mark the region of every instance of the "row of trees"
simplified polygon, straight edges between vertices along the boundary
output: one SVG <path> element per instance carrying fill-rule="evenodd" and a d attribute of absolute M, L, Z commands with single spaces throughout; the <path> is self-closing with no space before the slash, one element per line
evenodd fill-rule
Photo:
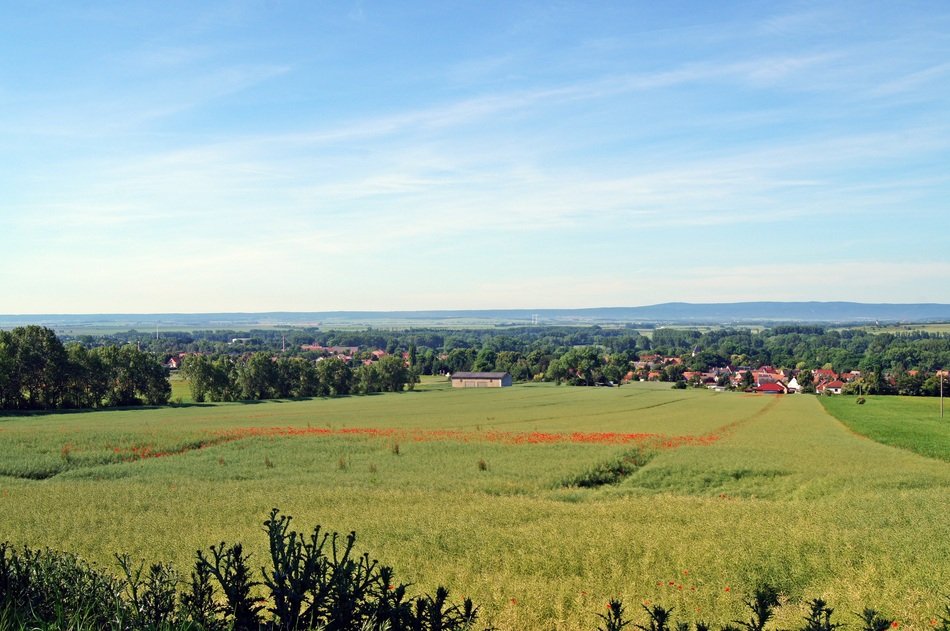
<path fill-rule="evenodd" d="M 354 367 L 339 358 L 328 358 L 318 361 L 295 357 L 272 357 L 270 353 L 256 352 L 241 356 L 221 355 L 217 356 L 193 355 L 187 357 L 182 368 L 183 375 L 187 378 L 195 401 L 225 401 L 324 396 L 341 396 L 351 394 L 369 394 L 379 392 L 398 392 L 407 387 L 411 390 L 418 379 L 416 372 L 408 367 L 401 357 L 387 356 L 378 361 Z"/>
<path fill-rule="evenodd" d="M 171 391 L 166 371 L 158 357 L 132 346 L 102 346 L 90 349 L 74 342 L 65 347 L 52 330 L 38 326 L 28 326 L 0 332 L 0 409 L 42 410 L 164 404 L 168 402 Z"/>
<path fill-rule="evenodd" d="M 75 339 L 88 347 L 132 342 L 156 353 L 191 352 L 240 355 L 255 351 L 316 359 L 317 354 L 301 350 L 301 344 L 357 346 L 367 352 L 379 348 L 391 354 L 416 353 L 411 363 L 422 375 L 465 370 L 507 370 L 517 379 L 531 379 L 547 370 L 547 363 L 574 348 L 589 346 L 602 348 L 606 355 L 655 353 L 685 357 L 688 370 L 701 370 L 710 366 L 739 365 L 766 365 L 812 369 L 829 367 L 838 372 L 854 370 L 900 374 L 912 369 L 927 373 L 950 366 L 950 335 L 917 331 L 877 333 L 858 328 L 834 329 L 811 325 L 776 326 L 759 331 L 737 328 L 701 330 L 676 328 L 657 328 L 645 335 L 633 327 L 603 328 L 598 326 L 572 327 L 566 326 L 460 330 L 417 329 L 406 331 L 363 330 L 331 331 L 309 328 L 293 330 L 209 331 L 148 333 L 132 331 L 97 337 L 84 336 Z M 233 338 L 248 339 L 231 345 Z"/>
<path fill-rule="evenodd" d="M 399 390 L 412 386 L 418 376 L 470 371 L 507 371 L 516 381 L 545 380 L 583 385 L 620 381 L 640 356 L 650 353 L 683 357 L 682 365 L 661 367 L 661 380 L 680 381 L 684 370 L 703 370 L 716 366 L 773 366 L 799 369 L 832 368 L 836 371 L 862 370 L 866 391 L 914 395 L 931 394 L 935 387 L 934 370 L 950 366 L 950 335 L 917 332 L 873 334 L 863 329 L 828 329 L 817 326 L 780 326 L 760 331 L 745 329 L 694 330 L 666 328 L 653 330 L 649 338 L 632 328 L 568 327 L 528 327 L 499 330 L 323 331 L 200 331 L 185 333 L 146 334 L 134 331 L 106 336 L 74 338 L 64 345 L 50 329 L 31 325 L 0 333 L 0 409 L 46 409 L 167 403 L 171 390 L 157 355 L 140 348 L 179 352 L 208 347 L 221 351 L 189 356 L 187 370 L 196 399 L 220 401 L 288 397 L 327 396 Z M 350 362 L 301 350 L 300 342 L 359 347 L 364 351 Z M 392 356 L 363 365 L 373 349 L 384 349 Z M 250 343 L 229 344 L 234 337 L 250 338 Z"/>
<path fill-rule="evenodd" d="M 827 329 L 816 326 L 779 326 L 757 332 L 744 329 L 721 329 L 706 331 L 675 329 L 658 329 L 653 333 L 652 346 L 655 352 L 668 355 L 685 356 L 689 369 L 700 370 L 707 366 L 742 365 L 768 365 L 813 369 L 827 367 L 839 372 L 854 370 L 899 374 L 912 370 L 930 373 L 950 366 L 950 335 L 924 332 L 889 333 L 873 333 L 863 329 Z"/>

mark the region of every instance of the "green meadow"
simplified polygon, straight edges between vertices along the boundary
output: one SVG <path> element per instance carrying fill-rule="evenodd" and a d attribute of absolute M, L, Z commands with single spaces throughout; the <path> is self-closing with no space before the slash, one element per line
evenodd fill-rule
<path fill-rule="evenodd" d="M 849 428 L 878 442 L 910 450 L 925 456 L 950 462 L 950 406 L 945 404 L 945 416 L 941 419 L 939 398 L 921 397 L 867 396 L 863 405 L 857 405 L 855 397 L 823 397 L 821 401 L 826 410 L 846 424 Z"/>
<path fill-rule="evenodd" d="M 359 397 L 0 417 L 0 540 L 72 551 L 114 569 L 113 552 L 126 552 L 149 561 L 170 561 L 186 572 L 196 550 L 220 541 L 242 540 L 262 565 L 267 548 L 261 525 L 272 506 L 294 516 L 296 527 L 358 532 L 358 547 L 395 568 L 397 577 L 424 592 L 444 583 L 455 597 L 473 597 L 491 623 L 502 629 L 593 629 L 608 598 L 621 596 L 634 611 L 643 600 L 675 607 L 674 616 L 723 623 L 742 615 L 742 596 L 762 580 L 778 585 L 788 599 L 777 624 L 786 628 L 799 623 L 805 598 L 824 596 L 853 627 L 852 613 L 870 605 L 898 619 L 904 628 L 926 629 L 950 591 L 950 463 L 866 437 L 843 410 L 868 414 L 890 403 L 871 398 L 864 406 L 806 396 L 775 397 L 670 389 L 666 384 L 636 384 L 615 388 L 571 388 L 539 383 L 503 389 L 455 390 L 431 381 L 414 392 Z M 620 482 L 593 488 L 566 487 L 565 482 L 633 450 L 649 453 L 649 462 Z M 946 451 L 946 434 L 930 432 L 928 440 Z M 880 418 L 885 426 L 906 412 Z"/>

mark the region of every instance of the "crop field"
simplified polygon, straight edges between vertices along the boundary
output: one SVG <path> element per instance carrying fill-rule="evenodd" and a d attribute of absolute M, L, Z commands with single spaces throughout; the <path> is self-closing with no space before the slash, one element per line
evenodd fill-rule
<path fill-rule="evenodd" d="M 939 398 L 929 397 L 868 396 L 864 405 L 855 405 L 855 397 L 823 397 L 821 401 L 826 410 L 856 432 L 882 443 L 911 450 L 922 455 L 950 462 L 950 406 L 945 406 L 945 418 L 940 418 Z"/>
<path fill-rule="evenodd" d="M 221 541 L 243 541 L 261 565 L 267 549 L 261 525 L 272 506 L 294 516 L 297 529 L 316 526 L 358 534 L 357 547 L 395 568 L 397 578 L 427 592 L 444 583 L 455 597 L 471 596 L 483 609 L 485 620 L 503 629 L 594 629 L 607 598 L 621 596 L 633 612 L 643 600 L 675 607 L 674 615 L 724 624 L 742 614 L 742 596 L 762 580 L 776 584 L 789 599 L 777 622 L 780 628 L 799 624 L 804 598 L 824 596 L 853 628 L 853 613 L 870 605 L 899 620 L 902 628 L 927 629 L 950 589 L 950 463 L 866 439 L 834 418 L 811 396 L 776 397 L 671 389 L 665 384 L 636 384 L 615 388 L 572 388 L 541 384 L 499 389 L 454 390 L 441 383 L 428 383 L 416 392 L 345 398 L 0 417 L 0 540 L 71 551 L 113 569 L 115 551 L 152 561 L 171 561 L 186 574 L 196 550 Z M 643 466 L 600 486 L 578 486 L 592 469 L 633 455 Z M 870 414 L 879 404 L 872 397 L 864 407 L 843 402 Z"/>

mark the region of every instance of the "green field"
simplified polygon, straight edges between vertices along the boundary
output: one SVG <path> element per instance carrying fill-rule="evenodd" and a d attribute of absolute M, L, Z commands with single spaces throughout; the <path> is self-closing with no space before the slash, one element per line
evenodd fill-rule
<path fill-rule="evenodd" d="M 920 397 L 867 396 L 864 405 L 856 405 L 856 397 L 822 397 L 821 401 L 826 410 L 859 434 L 885 444 L 910 450 L 925 456 L 950 462 L 950 406 L 946 406 L 944 419 L 940 417 L 939 398 Z"/>
<path fill-rule="evenodd" d="M 500 629 L 594 629 L 607 597 L 622 596 L 634 611 L 643 599 L 676 607 L 674 614 L 722 623 L 741 615 L 741 595 L 763 579 L 777 584 L 790 599 L 778 622 L 782 628 L 799 624 L 803 597 L 825 596 L 853 626 L 853 613 L 870 604 L 901 621 L 902 627 L 924 629 L 950 589 L 950 464 L 858 436 L 827 413 L 815 396 L 777 397 L 672 389 L 660 384 L 636 384 L 619 388 L 568 388 L 539 383 L 498 390 L 455 390 L 430 382 L 417 392 L 360 397 L 0 418 L 0 539 L 73 551 L 105 565 L 118 550 L 150 560 L 170 560 L 186 571 L 195 550 L 221 540 L 243 540 L 262 564 L 266 546 L 260 526 L 271 506 L 293 515 L 300 529 L 317 524 L 340 531 L 357 530 L 360 547 L 396 568 L 397 577 L 427 591 L 444 582 L 457 597 L 471 596 Z M 636 447 L 654 453 L 648 464 L 618 484 L 589 489 L 564 486 L 564 481 Z"/>

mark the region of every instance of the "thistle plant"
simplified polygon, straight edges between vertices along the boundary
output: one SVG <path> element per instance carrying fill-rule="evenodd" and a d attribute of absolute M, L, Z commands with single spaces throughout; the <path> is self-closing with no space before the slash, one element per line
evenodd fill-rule
<path fill-rule="evenodd" d="M 756 588 L 752 598 L 744 601 L 747 607 L 751 612 L 751 618 L 747 621 L 734 621 L 749 631 L 764 631 L 766 624 L 775 616 L 775 609 L 780 605 L 777 589 L 772 586 L 767 584 L 763 584 Z"/>
<path fill-rule="evenodd" d="M 601 618 L 603 622 L 603 626 L 598 626 L 597 631 L 620 631 L 632 622 L 624 618 L 623 603 L 618 599 L 613 599 L 608 602 L 606 615 L 599 613 L 596 615 Z"/>
<path fill-rule="evenodd" d="M 808 602 L 809 612 L 804 618 L 805 624 L 801 627 L 800 631 L 833 631 L 844 624 L 831 622 L 831 617 L 834 611 L 825 601 L 819 598 L 816 598 Z"/>
<path fill-rule="evenodd" d="M 871 608 L 865 608 L 858 616 L 861 620 L 863 624 L 862 631 L 888 631 L 894 624 L 894 620 L 883 616 L 878 612 Z"/>
<path fill-rule="evenodd" d="M 670 624 L 673 608 L 667 609 L 659 605 L 653 605 L 651 606 L 643 605 L 644 610 L 646 611 L 649 617 L 648 626 L 635 625 L 643 631 L 670 631 Z"/>

